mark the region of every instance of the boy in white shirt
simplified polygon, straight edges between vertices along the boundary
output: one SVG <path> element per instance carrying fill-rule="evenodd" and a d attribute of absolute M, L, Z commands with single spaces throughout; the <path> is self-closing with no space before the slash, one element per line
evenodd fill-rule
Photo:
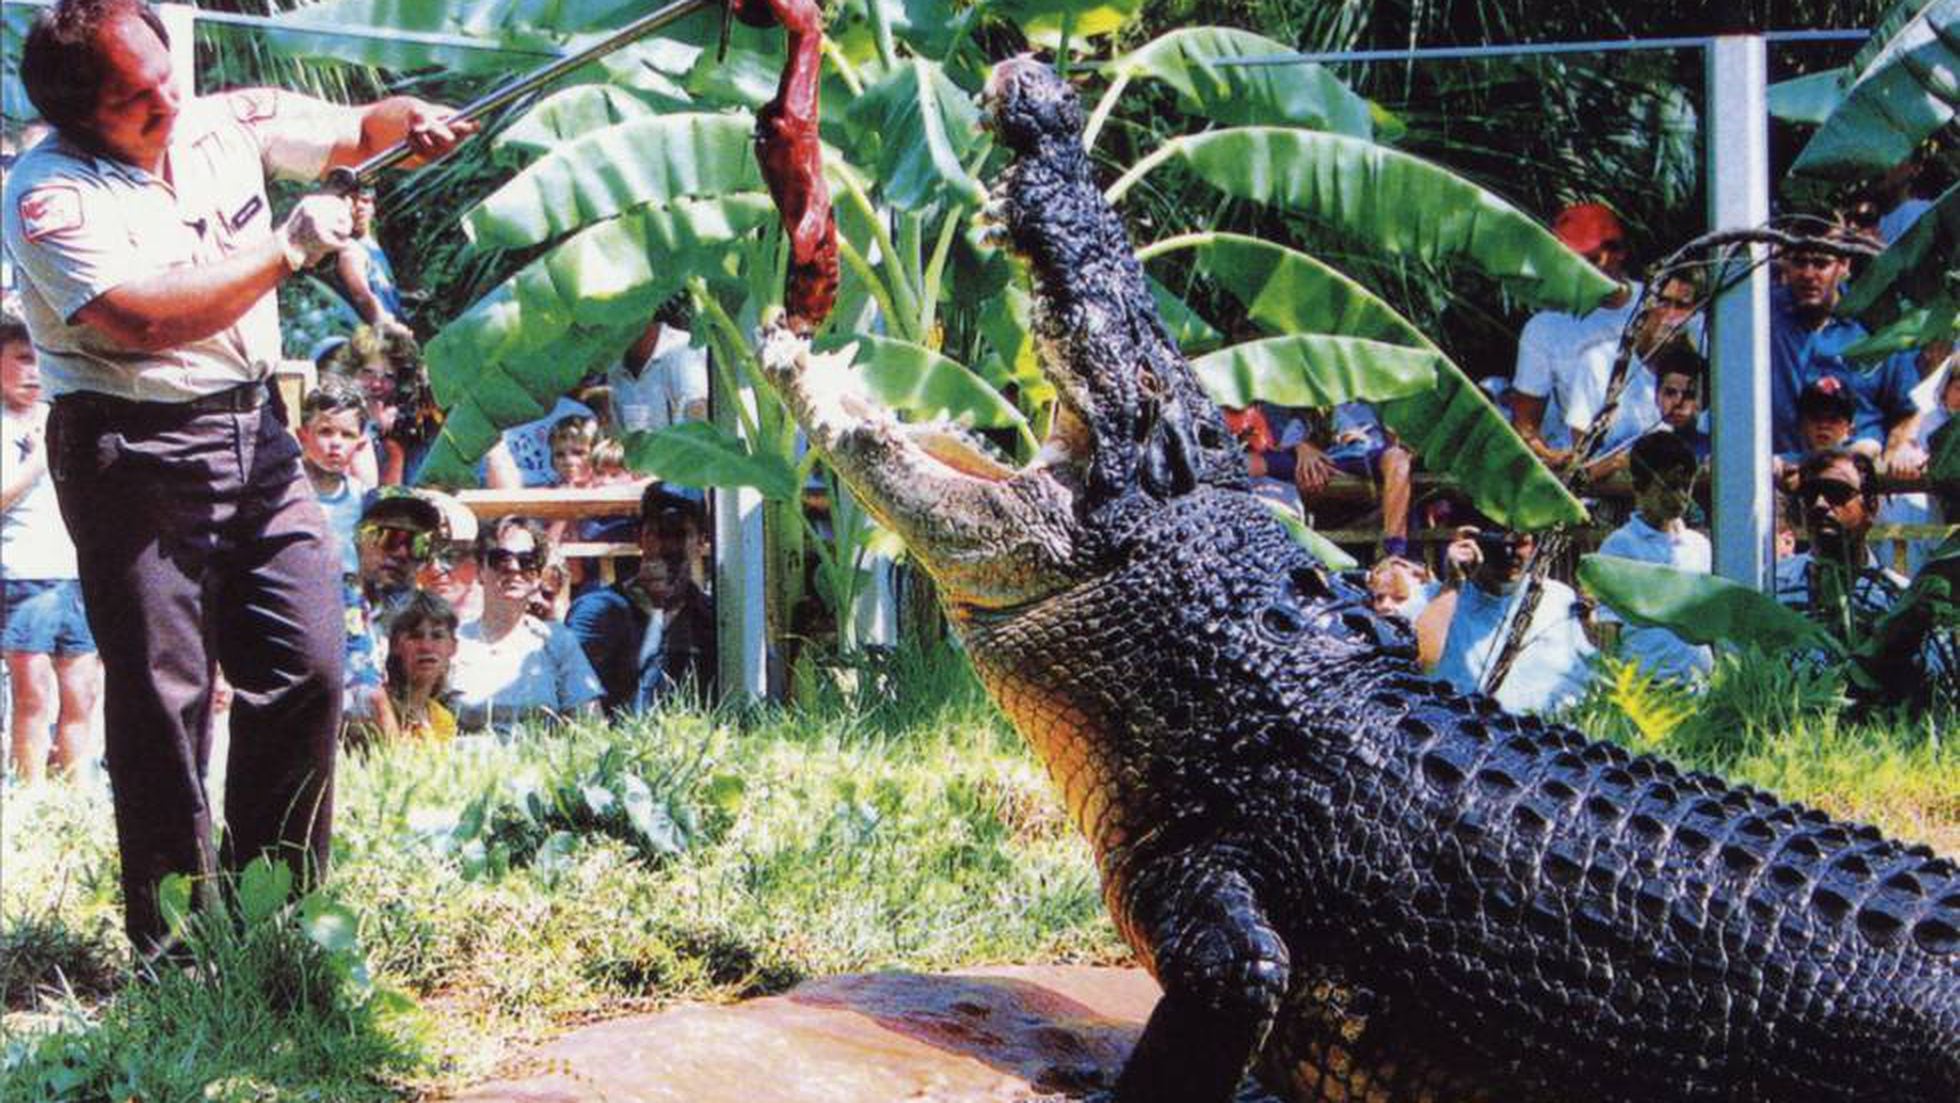
<path fill-rule="evenodd" d="M 1690 505 L 1698 464 L 1691 445 L 1675 432 L 1651 432 L 1637 439 L 1629 449 L 1636 508 L 1634 516 L 1608 536 L 1599 549 L 1602 554 L 1664 565 L 1680 570 L 1706 574 L 1711 570 L 1712 554 L 1708 538 L 1686 527 L 1683 519 Z M 1621 654 L 1652 675 L 1683 680 L 1704 678 L 1712 670 L 1713 657 L 1709 647 L 1690 645 L 1667 629 L 1656 627 L 1622 627 L 1618 617 L 1603 607 L 1595 614 L 1601 636 L 1609 641 L 1617 637 Z"/>

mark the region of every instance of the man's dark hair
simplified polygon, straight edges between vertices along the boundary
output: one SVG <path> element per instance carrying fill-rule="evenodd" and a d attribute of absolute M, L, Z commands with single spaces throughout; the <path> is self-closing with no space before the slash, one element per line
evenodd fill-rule
<path fill-rule="evenodd" d="M 86 137 L 86 123 L 94 108 L 107 70 L 97 43 L 101 29 L 118 17 L 133 15 L 149 26 L 168 49 L 169 37 L 162 20 L 151 5 L 140 0 L 62 0 L 37 15 L 23 46 L 19 74 L 29 99 L 45 121 L 69 137 Z"/>
<path fill-rule="evenodd" d="M 368 423 L 365 396 L 351 381 L 339 376 L 326 376 L 306 395 L 301 405 L 301 425 L 320 414 L 334 414 L 351 410 L 357 413 L 362 427 Z"/>
<path fill-rule="evenodd" d="M 1656 381 L 1669 374 L 1683 375 L 1695 384 L 1698 393 L 1707 369 L 1705 360 L 1683 336 L 1676 337 L 1642 357 Z"/>
<path fill-rule="evenodd" d="M 671 296 L 658 307 L 654 315 L 654 320 L 667 327 L 677 329 L 689 329 L 693 319 L 693 300 L 690 292 L 682 291 Z"/>
<path fill-rule="evenodd" d="M 1868 512 L 1875 511 L 1878 506 L 1877 476 L 1874 463 L 1868 455 L 1840 446 L 1813 452 L 1804 457 L 1799 468 L 1799 484 L 1806 482 L 1841 461 L 1849 462 L 1859 472 L 1861 497 Z"/>
<path fill-rule="evenodd" d="M 505 534 L 515 531 L 523 531 L 531 536 L 536 553 L 544 560 L 548 560 L 553 550 L 553 544 L 543 523 L 532 518 L 507 515 L 496 519 L 480 531 L 476 552 L 479 563 L 487 563 L 491 555 L 499 549 L 501 539 Z"/>
<path fill-rule="evenodd" d="M 1678 434 L 1670 431 L 1656 431 L 1644 434 L 1635 440 L 1629 449 L 1629 463 L 1635 491 L 1645 490 L 1656 480 L 1674 473 L 1684 473 L 1676 482 L 1689 485 L 1699 465 L 1693 450 Z"/>
<path fill-rule="evenodd" d="M 656 480 L 646 486 L 642 494 L 639 510 L 641 525 L 678 524 L 685 522 L 699 523 L 701 519 L 699 506 L 691 500 L 674 493 Z"/>
<path fill-rule="evenodd" d="M 0 313 L 0 347 L 17 342 L 30 343 L 32 339 L 24 322 L 11 314 Z"/>

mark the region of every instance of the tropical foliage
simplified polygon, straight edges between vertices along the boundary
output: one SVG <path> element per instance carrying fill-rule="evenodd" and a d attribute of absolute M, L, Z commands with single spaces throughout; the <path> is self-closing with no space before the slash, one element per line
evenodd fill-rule
<path fill-rule="evenodd" d="M 1791 168 L 1785 191 L 1800 197 L 1859 187 L 1921 154 L 1929 141 L 1954 132 L 1954 117 L 1960 106 L 1960 0 L 1897 0 L 1880 20 L 1868 42 L 1845 66 L 1778 87 L 1781 95 L 1772 99 L 1791 119 L 1819 124 Z M 1950 189 L 1862 275 L 1841 309 L 1872 327 L 1875 336 L 1858 350 L 1875 356 L 1952 339 L 1960 329 L 1960 185 Z"/>
<path fill-rule="evenodd" d="M 1452 474 L 1490 515 L 1524 528 L 1578 520 L 1584 510 L 1528 452 L 1465 374 L 1384 296 L 1290 241 L 1295 225 L 1370 263 L 1479 272 L 1524 303 L 1584 312 L 1611 291 L 1611 284 L 1500 196 L 1389 144 L 1401 126 L 1319 66 L 1231 67 L 1235 58 L 1288 53 L 1285 44 L 1231 28 L 1182 27 L 1120 54 L 1108 44 L 1134 11 L 1080 0 L 958 6 L 944 0 L 850 0 L 834 12 L 825 49 L 823 137 L 845 275 L 839 306 L 819 343 L 851 345 L 872 391 L 907 415 L 958 420 L 991 435 L 1014 460 L 1031 457 L 1053 397 L 1035 369 L 1024 279 L 973 225 L 999 156 L 979 127 L 974 95 L 992 59 L 1023 43 L 1053 43 L 1094 107 L 1087 141 L 1109 169 L 1109 197 L 1133 216 L 1161 306 L 1221 401 L 1372 399 L 1432 468 Z M 501 129 L 493 149 L 516 172 L 462 215 L 473 254 L 505 272 L 427 345 L 435 391 L 450 415 L 424 477 L 461 482 L 500 429 L 538 415 L 587 373 L 617 357 L 663 299 L 686 290 L 727 396 L 748 390 L 752 328 L 779 293 L 783 246 L 748 146 L 755 108 L 771 95 L 782 58 L 778 31 L 731 27 L 704 11 L 594 67 Z M 806 522 L 798 493 L 816 471 L 781 407 L 769 398 L 726 404 L 723 423 L 629 442 L 629 453 L 644 469 L 676 482 L 750 485 L 767 497 L 783 582 L 778 617 L 793 604 L 804 555 L 815 554 L 831 596 L 847 598 L 865 551 L 869 523 L 851 513 L 822 540 Z M 403 0 L 331 0 L 298 13 L 305 22 L 364 22 L 520 44 L 558 38 L 568 47 L 634 13 L 631 5 L 426 4 Z M 393 67 L 461 63 L 440 47 L 296 36 L 285 45 Z M 1261 234 L 1214 232 L 1207 211 L 1269 211 Z M 1169 116 L 1184 126 L 1143 152 L 1127 140 Z"/>

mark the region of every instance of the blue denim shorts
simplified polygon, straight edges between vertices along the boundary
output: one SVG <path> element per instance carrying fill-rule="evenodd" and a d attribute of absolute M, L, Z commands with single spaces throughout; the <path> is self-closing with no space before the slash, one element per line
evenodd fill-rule
<path fill-rule="evenodd" d="M 97 649 L 84 612 L 80 583 L 75 579 L 21 580 L 0 580 L 0 651 L 64 656 L 94 653 Z"/>

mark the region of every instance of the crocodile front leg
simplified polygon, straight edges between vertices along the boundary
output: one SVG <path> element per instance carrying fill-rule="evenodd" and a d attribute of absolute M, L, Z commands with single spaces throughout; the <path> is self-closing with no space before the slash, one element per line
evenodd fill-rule
<path fill-rule="evenodd" d="M 1126 883 L 1116 914 L 1131 916 L 1131 940 L 1147 957 L 1164 992 L 1117 1081 L 1116 1103 L 1227 1103 L 1267 1037 L 1287 989 L 1290 972 L 1289 953 L 1246 881 L 1213 853 L 1184 851 L 1141 870 Z"/>

